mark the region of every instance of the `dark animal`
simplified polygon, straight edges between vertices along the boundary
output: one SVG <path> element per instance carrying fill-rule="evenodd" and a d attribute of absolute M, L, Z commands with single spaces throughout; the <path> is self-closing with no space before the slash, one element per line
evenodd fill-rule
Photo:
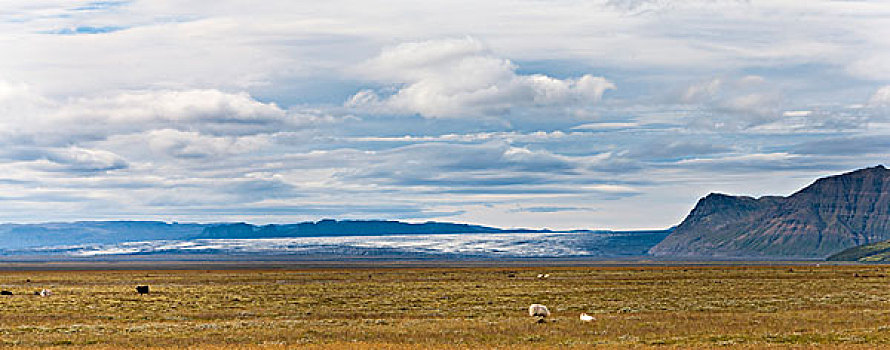
<path fill-rule="evenodd" d="M 149 292 L 149 286 L 145 285 L 139 285 L 141 286 L 136 286 L 136 289 L 137 293 L 142 294 L 148 294 Z"/>
<path fill-rule="evenodd" d="M 9 295 L 9 296 L 13 295 L 13 293 L 9 291 L 7 291 L 3 290 L 5 291 L 0 291 L 0 295 Z"/>

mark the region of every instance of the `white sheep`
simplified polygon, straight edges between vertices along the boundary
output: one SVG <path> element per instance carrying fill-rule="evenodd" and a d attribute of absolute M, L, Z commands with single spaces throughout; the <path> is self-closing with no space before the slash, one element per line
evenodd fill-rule
<path fill-rule="evenodd" d="M 50 296 L 53 294 L 51 290 L 46 289 L 42 289 L 39 294 L 41 297 L 45 297 Z"/>
<path fill-rule="evenodd" d="M 531 304 L 528 310 L 529 312 L 529 316 L 536 317 L 542 317 L 542 318 L 551 316 L 550 315 L 550 313 L 547 307 L 543 305 L 539 304 Z"/>
<path fill-rule="evenodd" d="M 580 320 L 584 322 L 590 322 L 594 320 L 595 318 L 585 313 L 581 313 L 580 316 Z"/>

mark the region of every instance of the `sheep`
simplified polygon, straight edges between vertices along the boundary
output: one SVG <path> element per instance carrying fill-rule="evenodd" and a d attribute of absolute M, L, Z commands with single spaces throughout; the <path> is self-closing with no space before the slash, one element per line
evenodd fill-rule
<path fill-rule="evenodd" d="M 543 318 L 548 317 L 550 316 L 550 312 L 546 306 L 539 304 L 531 304 L 528 310 L 529 316 L 534 317 L 539 317 Z"/>
<path fill-rule="evenodd" d="M 39 293 L 40 296 L 43 297 L 47 297 L 52 295 L 54 293 L 50 290 L 46 289 L 42 289 Z"/>
<path fill-rule="evenodd" d="M 539 279 L 546 279 L 550 277 L 550 275 L 548 274 L 538 274 L 537 277 Z"/>
<path fill-rule="evenodd" d="M 579 318 L 580 318 L 581 321 L 586 322 L 590 322 L 594 320 L 595 318 L 585 313 L 581 313 Z"/>
<path fill-rule="evenodd" d="M 145 285 L 139 285 L 135 287 L 138 294 L 148 294 L 149 292 L 149 286 Z"/>

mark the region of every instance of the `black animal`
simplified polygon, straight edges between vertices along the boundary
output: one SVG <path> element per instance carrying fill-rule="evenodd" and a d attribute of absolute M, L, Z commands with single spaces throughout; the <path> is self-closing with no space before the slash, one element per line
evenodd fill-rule
<path fill-rule="evenodd" d="M 8 295 L 10 296 L 14 294 L 10 291 L 7 291 L 3 290 L 5 291 L 0 291 L 0 295 Z"/>
<path fill-rule="evenodd" d="M 149 286 L 145 285 L 138 285 L 140 286 L 136 286 L 136 289 L 137 293 L 142 294 L 148 294 L 149 292 Z"/>

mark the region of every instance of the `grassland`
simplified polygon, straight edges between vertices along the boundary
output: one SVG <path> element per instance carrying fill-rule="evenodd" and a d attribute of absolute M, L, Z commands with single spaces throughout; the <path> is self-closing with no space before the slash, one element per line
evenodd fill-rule
<path fill-rule="evenodd" d="M 75 271 L 0 271 L 0 289 L 12 291 L 16 295 L 0 297 L 0 346 L 116 349 L 120 347 L 159 348 L 186 347 L 216 349 L 243 348 L 389 348 L 532 348 L 590 346 L 641 348 L 772 347 L 818 347 L 864 349 L 890 346 L 890 267 L 870 265 L 843 266 L 675 266 L 617 267 L 327 269 Z M 544 303 L 554 312 L 550 322 L 539 324 L 525 314 L 530 303 Z M 143 296 L 135 294 L 134 285 L 150 284 L 153 293 Z M 595 316 L 597 321 L 584 324 L 577 319 L 582 311 Z M 31 295 L 42 288 L 51 288 L 56 294 L 47 298 Z M 549 280 L 535 278 L 538 273 L 550 273 Z"/>

